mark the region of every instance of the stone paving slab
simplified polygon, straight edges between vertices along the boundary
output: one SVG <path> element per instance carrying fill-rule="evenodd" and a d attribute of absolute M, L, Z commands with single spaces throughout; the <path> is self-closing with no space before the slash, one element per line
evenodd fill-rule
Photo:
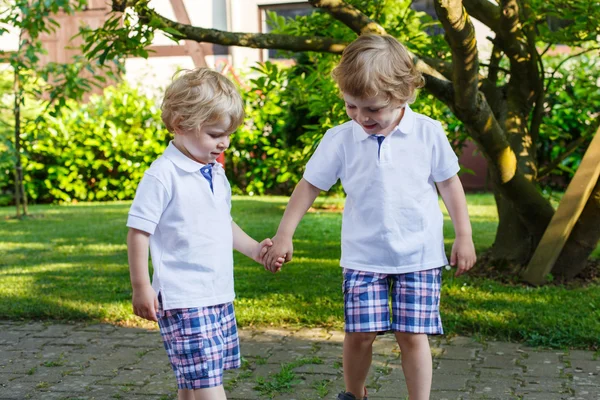
<path fill-rule="evenodd" d="M 51 400 L 94 400 L 123 399 L 165 400 L 176 399 L 176 384 L 158 331 L 104 325 L 30 323 L 0 321 L 0 400 L 46 399 Z M 594 352 L 545 350 L 529 348 L 519 344 L 499 342 L 479 342 L 467 337 L 431 337 L 434 371 L 431 400 L 600 400 L 600 361 Z M 342 352 L 343 332 L 320 329 L 240 329 L 241 350 L 244 358 L 242 368 L 226 372 L 225 385 L 229 400 L 275 399 L 298 400 L 335 399 L 336 393 L 343 389 Z M 370 400 L 408 399 L 401 363 L 401 354 L 392 334 L 379 337 L 374 345 L 373 363 L 367 381 Z"/>

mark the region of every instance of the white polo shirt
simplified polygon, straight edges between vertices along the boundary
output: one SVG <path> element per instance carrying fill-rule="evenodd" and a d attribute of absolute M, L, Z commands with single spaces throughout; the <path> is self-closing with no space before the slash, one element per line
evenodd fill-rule
<path fill-rule="evenodd" d="M 383 273 L 404 273 L 425 270 L 440 267 L 448 263 L 443 244 L 443 216 L 438 203 L 437 191 L 434 183 L 449 179 L 459 171 L 458 159 L 451 147 L 439 122 L 413 111 L 407 106 L 399 125 L 381 143 L 380 149 L 376 137 L 368 135 L 358 123 L 350 121 L 327 131 L 317 149 L 307 164 L 303 179 L 322 190 L 327 191 L 339 178 L 347 195 L 342 224 L 342 248 L 340 266 L 351 269 Z"/>
<path fill-rule="evenodd" d="M 163 154 L 158 158 L 145 173 L 138 187 L 127 221 L 127 227 L 138 229 L 150 234 L 150 249 L 154 271 L 152 285 L 155 291 L 161 294 L 164 309 L 203 307 L 234 301 L 233 264 L 233 245 L 231 209 L 231 189 L 222 167 L 217 162 L 212 169 L 213 193 L 208 182 L 199 171 L 204 165 L 186 157 L 171 142 Z"/>

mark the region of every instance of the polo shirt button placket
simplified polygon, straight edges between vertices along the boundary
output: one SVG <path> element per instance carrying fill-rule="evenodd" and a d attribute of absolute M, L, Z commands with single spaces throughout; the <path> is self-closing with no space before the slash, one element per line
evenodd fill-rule
<path fill-rule="evenodd" d="M 390 151 L 389 139 L 382 145 L 381 152 L 381 162 L 384 163 L 388 163 L 390 160 L 391 155 L 389 149 Z"/>
<path fill-rule="evenodd" d="M 385 136 L 379 135 L 373 135 L 369 137 L 377 140 L 378 146 L 378 151 L 377 156 L 378 162 L 379 164 L 387 162 L 387 159 L 385 150 L 387 147 L 387 141 L 385 144 L 381 144 L 385 141 Z"/>
<path fill-rule="evenodd" d="M 212 193 L 214 194 L 213 184 L 212 167 L 212 166 L 213 165 L 209 164 L 204 166 L 199 170 L 202 175 L 207 181 L 210 187 Z"/>

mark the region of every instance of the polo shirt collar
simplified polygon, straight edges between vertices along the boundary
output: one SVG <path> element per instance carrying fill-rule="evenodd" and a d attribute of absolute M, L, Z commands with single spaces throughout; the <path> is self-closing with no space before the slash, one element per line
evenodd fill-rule
<path fill-rule="evenodd" d="M 415 122 L 415 112 L 411 110 L 408 104 L 405 107 L 404 114 L 400 122 L 394 129 L 392 133 L 398 130 L 404 134 L 410 134 L 413 130 Z M 356 143 L 367 139 L 372 136 L 365 132 L 363 128 L 359 124 L 352 120 L 353 134 Z"/>
<path fill-rule="evenodd" d="M 415 112 L 410 108 L 408 104 L 406 104 L 404 114 L 397 128 L 401 133 L 405 134 L 409 134 L 413 132 L 416 118 Z"/>
<path fill-rule="evenodd" d="M 191 159 L 182 153 L 171 141 L 168 146 L 164 151 L 163 155 L 179 168 L 186 172 L 191 173 L 198 172 L 205 164 L 200 163 Z M 220 163 L 217 162 L 213 164 L 213 168 L 217 173 L 221 167 Z"/>

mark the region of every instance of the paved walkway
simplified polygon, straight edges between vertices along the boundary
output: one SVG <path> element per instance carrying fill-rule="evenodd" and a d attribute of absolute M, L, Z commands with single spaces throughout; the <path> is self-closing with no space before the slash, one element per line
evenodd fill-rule
<path fill-rule="evenodd" d="M 25 323 L 0 321 L 0 399 L 137 399 L 161 400 L 174 399 L 176 391 L 173 375 L 164 352 L 158 331 L 152 331 L 103 325 Z M 496 342 L 480 343 L 464 337 L 449 339 L 442 337 L 431 340 L 435 368 L 432 399 L 455 399 L 600 400 L 600 360 L 593 352 L 579 351 L 536 350 L 516 344 Z M 243 369 L 226 372 L 226 386 L 229 399 L 332 399 L 343 386 L 341 360 L 343 336 L 342 332 L 317 329 L 283 330 L 276 329 L 256 330 L 243 328 L 240 332 L 244 361 Z M 392 335 L 378 337 L 368 383 L 370 399 L 407 399 L 407 394 L 401 371 L 400 355 Z"/>

